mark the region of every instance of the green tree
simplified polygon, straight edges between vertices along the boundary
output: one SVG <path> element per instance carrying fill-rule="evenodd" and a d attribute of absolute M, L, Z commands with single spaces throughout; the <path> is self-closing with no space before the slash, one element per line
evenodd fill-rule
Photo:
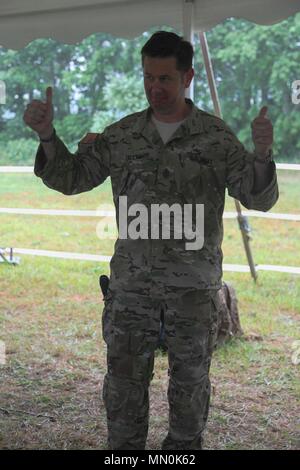
<path fill-rule="evenodd" d="M 7 92 L 6 105 L 0 105 L 0 157 L 2 162 L 21 162 L 19 139 L 31 139 L 29 145 L 24 146 L 24 162 L 34 161 L 34 153 L 30 153 L 37 136 L 24 125 L 22 118 L 26 104 L 33 99 L 44 99 L 46 87 L 52 84 L 54 91 L 55 125 L 59 135 L 74 148 L 81 137 L 88 131 L 101 131 L 109 124 L 128 114 L 148 107 L 143 88 L 140 49 L 156 29 L 174 30 L 160 25 L 131 40 L 118 38 L 102 33 L 93 34 L 77 44 L 67 45 L 48 39 L 38 39 L 19 51 L 0 49 L 0 79 L 5 81 Z M 298 137 L 300 121 L 299 106 L 293 104 L 291 98 L 291 83 L 300 78 L 298 67 L 299 59 L 300 13 L 281 23 L 270 27 L 259 26 L 241 19 L 228 19 L 208 32 L 207 36 L 224 118 L 248 148 L 252 149 L 250 123 L 262 105 L 269 105 L 269 114 L 275 126 L 275 155 L 283 161 L 292 161 L 299 157 L 300 141 Z M 194 100 L 197 105 L 208 112 L 213 112 L 199 41 L 196 36 L 195 47 L 195 87 Z M 16 144 L 15 158 L 13 150 Z"/>
<path fill-rule="evenodd" d="M 244 20 L 229 19 L 206 34 L 209 45 L 223 113 L 223 117 L 226 121 L 231 126 L 248 148 L 252 148 L 251 132 L 249 126 L 250 122 L 257 114 L 262 105 L 267 105 L 274 127 L 275 144 L 274 149 L 277 158 L 283 161 L 292 161 L 299 157 L 300 142 L 299 137 L 300 120 L 299 107 L 293 104 L 291 98 L 291 86 L 293 81 L 300 78 L 299 68 L 300 38 L 300 13 L 278 24 L 269 27 L 257 25 Z"/>

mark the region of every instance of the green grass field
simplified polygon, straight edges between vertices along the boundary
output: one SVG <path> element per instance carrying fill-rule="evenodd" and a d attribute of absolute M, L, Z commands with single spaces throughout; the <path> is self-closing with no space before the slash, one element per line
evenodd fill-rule
<path fill-rule="evenodd" d="M 0 338 L 6 345 L 6 363 L 0 366 L 0 447 L 6 449 L 106 449 L 106 425 L 101 390 L 106 367 L 105 345 L 101 336 L 101 314 L 103 306 L 98 285 L 99 274 L 108 273 L 108 263 L 52 259 L 22 255 L 20 266 L 0 265 Z M 245 334 L 241 339 L 235 339 L 216 351 L 211 368 L 211 379 L 213 387 L 211 411 L 205 437 L 205 447 L 210 449 L 299 449 L 299 430 L 296 425 L 299 406 L 299 366 L 292 363 L 293 344 L 299 338 L 300 288 L 300 276 L 270 272 L 259 272 L 258 283 L 254 284 L 248 273 L 224 272 L 224 279 L 236 288 L 241 323 Z M 96 234 L 97 218 L 17 215 L 0 214 L 0 246 L 112 255 L 114 240 L 100 240 Z M 46 188 L 39 179 L 28 175 L 0 174 L 0 207 L 80 209 L 97 210 L 101 204 L 111 204 L 110 181 L 90 192 L 75 196 L 64 196 Z M 300 266 L 300 222 L 249 218 L 253 236 L 251 244 L 255 263 L 294 266 Z M 151 386 L 151 414 L 148 443 L 148 449 L 158 449 L 167 430 L 168 417 L 167 400 L 167 356 L 157 352 L 155 373 Z M 300 172 L 278 171 L 280 198 L 272 212 L 300 214 Z M 224 263 L 247 264 L 236 220 L 224 220 Z M 225 211 L 234 211 L 233 199 L 227 198 Z"/>

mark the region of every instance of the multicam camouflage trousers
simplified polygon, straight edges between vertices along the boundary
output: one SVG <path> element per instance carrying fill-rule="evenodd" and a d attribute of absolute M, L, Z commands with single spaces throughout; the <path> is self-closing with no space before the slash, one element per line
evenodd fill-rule
<path fill-rule="evenodd" d="M 168 399 L 169 403 L 169 430 L 161 449 L 201 449 L 201 434 L 207 421 L 210 395 L 209 371 L 212 353 L 216 343 L 218 300 L 216 290 L 197 290 L 179 289 L 166 291 L 164 296 L 158 298 L 148 295 L 145 289 L 140 292 L 136 287 L 131 291 L 113 292 L 110 288 L 105 298 L 105 305 L 102 318 L 103 334 L 107 347 L 107 361 L 108 371 L 104 379 L 103 396 L 107 414 L 109 448 L 114 450 L 145 449 L 148 430 L 149 408 L 149 385 L 153 375 L 154 355 L 159 335 L 161 315 L 164 314 L 165 338 L 168 349 L 169 373 Z"/>

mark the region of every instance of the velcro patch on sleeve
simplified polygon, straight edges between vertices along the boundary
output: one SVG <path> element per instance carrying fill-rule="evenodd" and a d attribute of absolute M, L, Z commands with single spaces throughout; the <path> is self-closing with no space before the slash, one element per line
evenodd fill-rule
<path fill-rule="evenodd" d="M 99 134 L 97 133 L 88 133 L 81 139 L 80 144 L 92 144 L 96 139 Z"/>

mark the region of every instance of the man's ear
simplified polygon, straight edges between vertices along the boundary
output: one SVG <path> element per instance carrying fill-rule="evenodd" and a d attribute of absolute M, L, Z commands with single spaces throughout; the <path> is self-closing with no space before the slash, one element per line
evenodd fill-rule
<path fill-rule="evenodd" d="M 194 76 L 194 69 L 191 67 L 185 74 L 185 88 L 188 88 L 189 87 L 192 80 Z"/>

